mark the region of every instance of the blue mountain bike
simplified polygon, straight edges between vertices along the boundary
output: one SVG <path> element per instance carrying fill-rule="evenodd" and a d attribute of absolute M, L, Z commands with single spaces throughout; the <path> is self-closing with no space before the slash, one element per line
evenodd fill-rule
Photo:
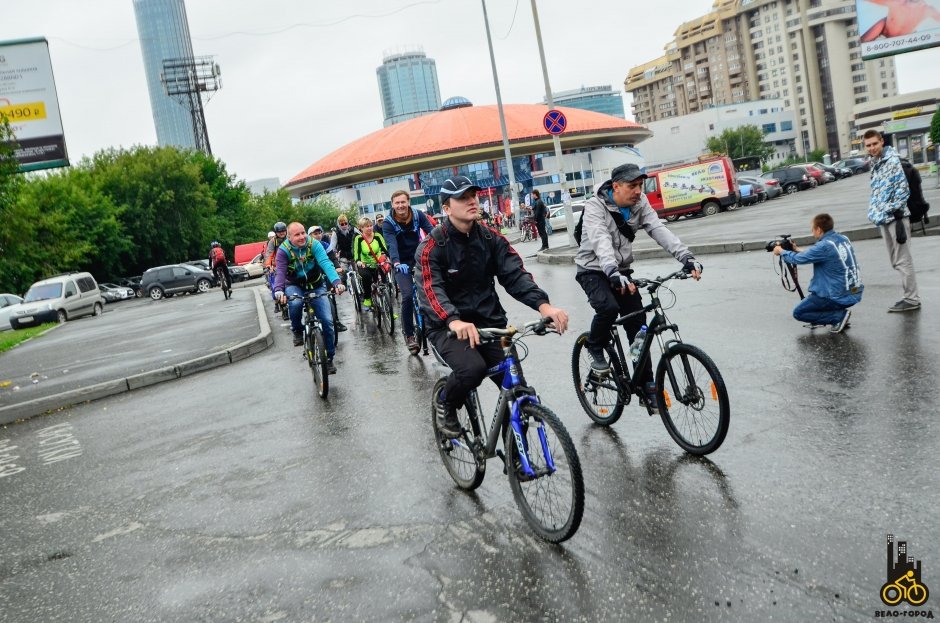
<path fill-rule="evenodd" d="M 501 458 L 515 500 L 524 518 L 539 537 L 554 543 L 565 541 L 576 533 L 582 519 L 584 504 L 584 486 L 580 462 L 573 442 L 558 417 L 541 403 L 534 388 L 526 385 L 522 375 L 521 362 L 529 352 L 522 339 L 529 335 L 544 335 L 551 331 L 546 326 L 548 319 L 527 323 L 521 331 L 514 328 L 477 328 L 482 343 L 499 341 L 505 358 L 486 372 L 492 377 L 502 375 L 499 396 L 490 428 L 485 430 L 482 410 L 477 391 L 470 392 L 462 408 L 456 411 L 463 430 L 457 439 L 448 439 L 438 429 L 434 402 L 447 379 L 440 378 L 432 391 L 432 421 L 439 451 L 447 471 L 460 489 L 473 490 L 480 486 L 485 476 L 487 459 Z M 517 345 L 523 350 L 523 358 L 518 357 Z M 435 349 L 435 357 L 446 366 Z M 496 448 L 501 438 L 503 450 Z"/>

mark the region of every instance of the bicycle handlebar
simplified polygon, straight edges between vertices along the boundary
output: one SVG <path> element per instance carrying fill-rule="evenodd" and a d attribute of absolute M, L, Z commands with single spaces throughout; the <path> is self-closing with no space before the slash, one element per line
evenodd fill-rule
<path fill-rule="evenodd" d="M 477 331 L 480 336 L 482 342 L 489 342 L 498 340 L 504 337 L 510 337 L 527 335 L 531 333 L 538 335 L 546 335 L 552 325 L 552 318 L 544 317 L 537 320 L 528 322 L 524 324 L 522 330 L 513 326 L 509 326 L 505 328 L 485 328 L 477 327 Z M 448 336 L 454 338 L 458 337 L 454 331 L 448 330 Z"/>
<path fill-rule="evenodd" d="M 632 279 L 632 282 L 639 288 L 645 288 L 651 292 L 666 282 L 673 279 L 687 279 L 691 277 L 691 274 L 686 272 L 684 268 L 665 276 L 650 278 L 642 278 Z"/>

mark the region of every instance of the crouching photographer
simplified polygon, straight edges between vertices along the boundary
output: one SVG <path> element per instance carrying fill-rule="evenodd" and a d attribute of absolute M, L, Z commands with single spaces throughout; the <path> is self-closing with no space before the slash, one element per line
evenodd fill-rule
<path fill-rule="evenodd" d="M 791 251 L 778 244 L 773 249 L 774 254 L 790 265 L 813 264 L 814 273 L 809 286 L 809 294 L 793 309 L 793 315 L 796 320 L 809 323 L 811 328 L 830 324 L 830 333 L 840 333 L 849 326 L 850 308 L 861 300 L 864 287 L 861 282 L 859 270 L 853 246 L 847 238 L 834 230 L 834 222 L 830 215 L 824 213 L 815 216 L 811 221 L 812 233 L 817 242 L 805 250 L 790 241 Z"/>

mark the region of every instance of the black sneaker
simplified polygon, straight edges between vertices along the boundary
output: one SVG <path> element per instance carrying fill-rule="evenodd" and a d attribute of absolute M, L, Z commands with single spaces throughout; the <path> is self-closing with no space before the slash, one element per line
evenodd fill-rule
<path fill-rule="evenodd" d="M 656 390 L 656 386 L 655 382 L 647 382 L 644 386 L 644 396 L 648 409 L 654 414 L 659 414 L 659 405 L 658 396 Z"/>
<path fill-rule="evenodd" d="M 281 309 L 281 314 L 282 320 L 287 321 L 289 320 L 289 312 L 288 307 L 287 305 L 283 305 Z"/>
<path fill-rule="evenodd" d="M 601 373 L 607 373 L 610 369 L 610 365 L 606 360 L 605 354 L 603 348 L 592 348 L 588 347 L 587 350 L 589 357 L 591 360 L 591 368 L 594 372 Z"/>
<path fill-rule="evenodd" d="M 301 332 L 293 332 L 293 346 L 299 346 L 303 344 L 304 340 L 303 333 Z"/>
<path fill-rule="evenodd" d="M 417 354 L 420 348 L 416 339 L 414 336 L 406 336 L 405 340 L 409 352 L 413 355 Z"/>
<path fill-rule="evenodd" d="M 343 332 L 347 331 L 347 326 L 337 319 L 335 320 L 334 321 L 334 327 L 337 332 Z"/>
<path fill-rule="evenodd" d="M 281 310 L 280 304 L 277 302 L 275 302 L 274 305 L 274 314 L 277 315 Z"/>
<path fill-rule="evenodd" d="M 437 422 L 438 430 L 445 438 L 456 438 L 460 436 L 462 429 L 454 407 L 443 401 L 438 398 L 435 404 L 435 408 L 437 416 Z"/>
<path fill-rule="evenodd" d="M 327 372 L 330 376 L 337 373 L 337 369 L 334 363 L 332 358 L 330 358 L 327 363 Z"/>

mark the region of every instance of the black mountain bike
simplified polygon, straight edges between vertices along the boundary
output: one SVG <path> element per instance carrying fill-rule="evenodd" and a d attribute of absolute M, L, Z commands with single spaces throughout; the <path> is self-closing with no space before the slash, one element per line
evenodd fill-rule
<path fill-rule="evenodd" d="M 419 347 L 419 351 L 425 356 L 429 354 L 429 345 L 427 337 L 427 332 L 426 323 L 418 305 L 417 284 L 412 271 L 412 290 L 414 335 Z"/>
<path fill-rule="evenodd" d="M 372 309 L 375 316 L 376 324 L 380 331 L 385 330 L 390 336 L 394 334 L 395 316 L 395 310 L 394 306 L 395 292 L 394 277 L 389 282 L 390 267 L 386 261 L 385 265 L 389 270 L 385 270 L 382 264 L 378 265 L 375 279 L 372 285 Z"/>
<path fill-rule="evenodd" d="M 217 281 L 218 280 L 224 296 L 225 300 L 229 299 L 231 295 L 232 289 L 231 283 L 228 278 L 225 270 L 220 266 L 215 269 Z"/>
<path fill-rule="evenodd" d="M 585 343 L 590 334 L 586 332 L 577 337 L 572 356 L 572 369 L 575 388 L 581 405 L 594 422 L 607 426 L 616 422 L 633 395 L 638 395 L 651 416 L 654 412 L 646 402 L 642 379 L 631 378 L 627 365 L 627 359 L 617 328 L 630 318 L 648 312 L 655 312 L 634 367 L 634 372 L 651 364 L 651 349 L 654 338 L 662 351 L 655 374 L 655 384 L 661 418 L 672 439 L 688 453 L 705 456 L 719 448 L 725 438 L 729 427 L 730 411 L 728 393 L 721 374 L 712 359 L 699 348 L 682 342 L 677 325 L 670 323 L 666 317 L 657 291 L 670 279 L 685 279 L 691 276 L 681 270 L 670 275 L 653 279 L 634 279 L 635 286 L 648 290 L 652 301 L 641 310 L 625 315 L 617 320 L 611 330 L 611 341 L 605 348 L 612 368 L 601 375 L 592 370 Z M 672 339 L 664 340 L 663 333 L 672 331 Z"/>
<path fill-rule="evenodd" d="M 303 296 L 295 295 L 290 296 L 289 300 L 302 298 L 304 303 L 303 312 L 304 357 L 312 371 L 315 389 L 321 398 L 327 398 L 329 388 L 328 357 L 321 323 L 316 315 L 313 301 L 322 296 L 326 296 L 326 293 L 306 292 Z"/>
<path fill-rule="evenodd" d="M 487 459 L 501 458 L 515 500 L 524 518 L 539 537 L 555 543 L 568 539 L 576 532 L 582 519 L 584 503 L 584 486 L 579 458 L 571 438 L 558 417 L 541 403 L 534 388 L 526 385 L 522 375 L 521 362 L 529 352 L 521 339 L 531 334 L 544 335 L 549 332 L 545 319 L 527 323 L 521 332 L 515 328 L 477 328 L 482 343 L 500 341 L 505 358 L 486 372 L 491 376 L 501 375 L 501 389 L 490 427 L 487 432 L 477 391 L 473 390 L 457 413 L 463 431 L 457 439 L 446 438 L 438 429 L 435 407 L 436 398 L 446 382 L 445 378 L 439 379 L 433 388 L 431 409 L 433 426 L 439 452 L 448 472 L 459 487 L 466 490 L 477 489 L 484 479 Z M 518 357 L 516 345 L 523 349 L 523 358 Z M 439 362 L 447 366 L 439 354 L 433 350 Z M 501 438 L 503 450 L 496 448 Z"/>

